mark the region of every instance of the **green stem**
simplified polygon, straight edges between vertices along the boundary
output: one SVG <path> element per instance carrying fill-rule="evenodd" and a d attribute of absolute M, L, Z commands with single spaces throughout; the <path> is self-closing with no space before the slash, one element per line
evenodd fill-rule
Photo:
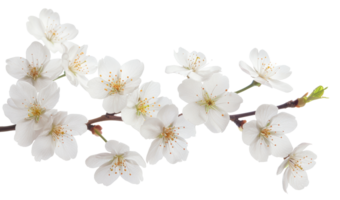
<path fill-rule="evenodd" d="M 255 86 L 259 86 L 257 87 L 261 86 L 261 84 L 255 81 L 254 80 L 251 84 L 244 88 L 235 92 L 236 93 L 238 94 L 247 90 Z"/>
<path fill-rule="evenodd" d="M 106 142 L 107 142 L 107 141 L 98 130 L 94 128 L 95 133 L 100 137 Z"/>
<path fill-rule="evenodd" d="M 64 74 L 53 80 L 55 81 L 66 76 L 66 72 L 64 70 Z"/>

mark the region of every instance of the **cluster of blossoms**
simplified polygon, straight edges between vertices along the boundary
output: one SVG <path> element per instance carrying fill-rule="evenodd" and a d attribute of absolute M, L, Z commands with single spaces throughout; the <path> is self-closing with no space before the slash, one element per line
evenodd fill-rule
<path fill-rule="evenodd" d="M 91 156 L 86 160 L 86 165 L 91 168 L 97 168 L 94 178 L 98 184 L 110 185 L 120 176 L 126 181 L 137 184 L 143 180 L 142 167 L 146 167 L 146 163 L 155 164 L 164 157 L 171 165 L 186 160 L 189 153 L 187 139 L 196 135 L 195 126 L 203 124 L 213 133 L 223 133 L 230 122 L 230 113 L 237 111 L 243 101 L 242 97 L 236 92 L 229 91 L 229 79 L 220 73 L 222 68 L 216 66 L 207 67 L 207 59 L 202 52 L 189 52 L 181 47 L 174 56 L 179 65 L 166 66 L 165 73 L 176 73 L 187 77 L 178 87 L 179 97 L 187 103 L 182 114 L 169 98 L 160 97 L 160 84 L 152 81 L 141 84 L 141 76 L 145 66 L 140 60 L 131 60 L 121 65 L 116 59 L 108 56 L 98 62 L 94 57 L 87 55 L 87 45 L 79 46 L 69 41 L 77 37 L 78 31 L 72 24 L 60 24 L 59 15 L 51 10 L 43 9 L 39 17 L 29 17 L 27 24 L 28 32 L 46 45 L 34 41 L 27 49 L 26 58 L 16 57 L 7 60 L 7 72 L 19 81 L 10 88 L 10 97 L 3 107 L 5 115 L 16 125 L 14 139 L 21 146 L 32 146 L 32 154 L 36 161 L 46 160 L 56 154 L 64 160 L 74 159 L 77 154 L 77 144 L 74 136 L 79 135 L 91 130 L 103 138 L 106 143 L 105 147 L 108 153 L 102 153 Z M 256 161 L 265 162 L 270 155 L 284 159 L 278 170 L 278 174 L 284 170 L 283 185 L 285 192 L 289 184 L 295 189 L 302 189 L 308 185 L 308 178 L 305 170 L 311 169 L 315 164 L 316 154 L 304 150 L 309 144 L 303 143 L 294 149 L 286 135 L 298 127 L 295 117 L 287 113 L 278 113 L 279 107 L 272 105 L 261 105 L 256 112 L 256 119 L 243 125 L 242 138 L 245 144 L 249 145 L 250 154 Z M 145 161 L 138 152 L 130 151 L 128 146 L 113 140 L 108 141 L 100 134 L 100 130 L 90 124 L 85 116 L 54 110 L 59 98 L 59 88 L 54 81 L 65 76 L 73 86 L 81 85 L 93 99 L 103 99 L 103 109 L 110 115 L 121 113 L 121 120 L 136 129 L 145 139 L 153 139 Z M 240 68 L 254 79 L 253 85 L 265 85 L 289 93 L 293 88 L 281 81 L 291 75 L 290 68 L 284 65 L 276 65 L 270 62 L 268 54 L 262 50 L 253 49 L 249 55 L 253 68 L 241 61 Z M 61 57 L 51 60 L 50 52 L 61 52 Z M 95 73 L 98 68 L 98 77 L 88 80 L 87 75 Z"/>

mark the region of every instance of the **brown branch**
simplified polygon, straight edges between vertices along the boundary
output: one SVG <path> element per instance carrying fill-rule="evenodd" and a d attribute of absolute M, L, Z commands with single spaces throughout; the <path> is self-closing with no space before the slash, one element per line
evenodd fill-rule
<path fill-rule="evenodd" d="M 11 125 L 9 126 L 1 126 L 0 128 L 0 132 L 13 131 L 15 130 L 16 125 Z"/>
<path fill-rule="evenodd" d="M 91 128 L 95 125 L 92 125 L 92 124 L 104 121 L 122 121 L 122 118 L 119 116 L 115 116 L 116 113 L 110 114 L 107 113 L 106 115 L 103 115 L 99 117 L 88 121 L 87 125 L 86 123 L 88 130 L 92 131 L 91 130 Z"/>

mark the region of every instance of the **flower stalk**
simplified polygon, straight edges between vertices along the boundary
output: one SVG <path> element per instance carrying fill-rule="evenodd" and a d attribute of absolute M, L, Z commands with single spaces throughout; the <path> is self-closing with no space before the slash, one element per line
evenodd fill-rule
<path fill-rule="evenodd" d="M 64 70 L 64 74 L 59 76 L 59 77 L 53 80 L 54 81 L 55 81 L 66 76 L 66 72 Z"/>
<path fill-rule="evenodd" d="M 246 87 L 235 92 L 236 93 L 238 94 L 247 90 L 255 86 L 256 86 L 260 87 L 261 85 L 262 84 L 255 81 L 254 80 L 251 84 Z"/>

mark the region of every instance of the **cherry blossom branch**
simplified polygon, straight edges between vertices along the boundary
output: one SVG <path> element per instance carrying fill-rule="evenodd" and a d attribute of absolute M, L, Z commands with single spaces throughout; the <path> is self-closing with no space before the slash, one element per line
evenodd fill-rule
<path fill-rule="evenodd" d="M 16 131 L 15 130 L 16 125 L 12 125 L 8 126 L 1 126 L 0 128 L 0 132 L 12 131 Z"/>
<path fill-rule="evenodd" d="M 118 113 L 116 113 L 110 114 L 108 113 L 99 117 L 88 121 L 87 126 L 88 130 L 92 131 L 91 128 L 95 126 L 93 125 L 92 124 L 104 121 L 122 121 L 122 118 L 120 116 L 116 116 L 114 115 Z"/>
<path fill-rule="evenodd" d="M 244 88 L 235 92 L 236 93 L 238 94 L 251 88 L 255 86 L 256 86 L 260 87 L 261 85 L 261 84 L 255 81 L 254 80 L 251 84 Z"/>

